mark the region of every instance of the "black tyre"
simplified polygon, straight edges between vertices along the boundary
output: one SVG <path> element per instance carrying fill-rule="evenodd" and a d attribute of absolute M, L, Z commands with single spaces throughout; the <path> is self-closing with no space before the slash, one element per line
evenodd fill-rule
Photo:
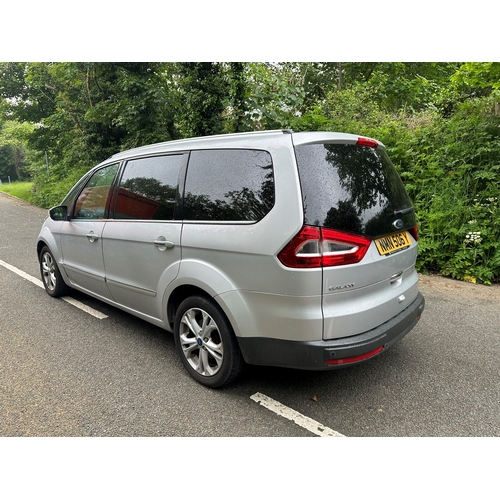
<path fill-rule="evenodd" d="M 175 344 L 183 364 L 189 373 L 197 382 L 208 387 L 216 388 L 234 381 L 240 374 L 245 364 L 232 328 L 228 320 L 216 303 L 202 296 L 193 296 L 184 300 L 180 305 L 176 313 L 174 327 Z"/>
<path fill-rule="evenodd" d="M 54 297 L 60 297 L 68 294 L 70 289 L 64 282 L 55 260 L 49 249 L 45 245 L 40 252 L 40 272 L 45 289 L 50 296 Z"/>

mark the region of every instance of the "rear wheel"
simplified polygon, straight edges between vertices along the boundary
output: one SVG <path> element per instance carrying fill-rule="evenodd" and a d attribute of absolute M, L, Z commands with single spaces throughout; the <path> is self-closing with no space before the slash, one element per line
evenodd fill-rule
<path fill-rule="evenodd" d="M 45 245 L 40 252 L 40 270 L 43 284 L 47 293 L 53 297 L 58 297 L 69 294 L 69 287 L 64 282 L 55 260 L 49 249 Z"/>
<path fill-rule="evenodd" d="M 180 305 L 176 313 L 174 327 L 175 344 L 183 364 L 192 377 L 201 384 L 214 388 L 227 384 L 236 379 L 244 367 L 244 362 L 235 336 L 229 321 L 217 305 L 213 301 L 201 296 L 193 296 L 184 300 Z"/>

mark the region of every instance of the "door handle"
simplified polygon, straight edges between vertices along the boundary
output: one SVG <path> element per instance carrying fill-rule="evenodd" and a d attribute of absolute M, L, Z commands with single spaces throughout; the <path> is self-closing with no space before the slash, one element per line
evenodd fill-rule
<path fill-rule="evenodd" d="M 400 285 L 402 281 L 403 271 L 401 271 L 395 274 L 390 277 L 390 281 L 391 285 L 398 286 Z"/>
<path fill-rule="evenodd" d="M 165 239 L 164 237 L 159 237 L 158 239 L 154 240 L 154 244 L 161 250 L 170 249 L 174 247 L 174 243 Z"/>
<path fill-rule="evenodd" d="M 98 238 L 98 235 L 97 235 L 91 231 L 91 232 L 86 235 L 86 236 L 91 243 L 95 242 Z"/>

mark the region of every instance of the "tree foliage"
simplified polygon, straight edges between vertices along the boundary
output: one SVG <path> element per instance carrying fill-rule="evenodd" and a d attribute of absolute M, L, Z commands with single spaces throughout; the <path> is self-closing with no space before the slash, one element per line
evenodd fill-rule
<path fill-rule="evenodd" d="M 473 63 L 463 63 L 453 76 L 452 81 L 458 86 L 475 89 L 500 90 L 500 62 L 475 62 Z"/>
<path fill-rule="evenodd" d="M 43 206 L 56 205 L 74 182 L 92 166 L 118 151 L 150 143 L 201 135 L 283 128 L 302 130 L 332 130 L 362 134 L 380 139 L 385 144 L 413 199 L 420 223 L 419 270 L 438 271 L 457 278 L 488 283 L 500 279 L 500 63 L 330 62 L 245 63 L 241 62 L 129 63 L 62 62 L 0 63 L 0 177 L 33 178 L 35 186 L 33 200 Z"/>
<path fill-rule="evenodd" d="M 26 138 L 32 129 L 32 125 L 28 123 L 21 123 L 8 120 L 4 122 L 0 121 L 0 180 L 3 181 L 11 180 L 12 181 L 28 179 L 30 175 L 29 165 L 30 155 L 25 145 Z"/>

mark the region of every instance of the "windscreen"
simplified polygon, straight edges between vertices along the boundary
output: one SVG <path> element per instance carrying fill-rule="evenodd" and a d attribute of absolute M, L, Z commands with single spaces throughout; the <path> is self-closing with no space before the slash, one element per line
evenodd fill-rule
<path fill-rule="evenodd" d="M 396 229 L 410 229 L 416 225 L 415 213 L 411 209 L 412 205 L 401 180 L 398 174 L 384 149 L 364 146 L 343 144 L 312 144 L 295 147 L 303 198 L 305 224 L 340 230 L 375 237 L 395 232 L 394 220 L 403 220 L 403 225 Z"/>

